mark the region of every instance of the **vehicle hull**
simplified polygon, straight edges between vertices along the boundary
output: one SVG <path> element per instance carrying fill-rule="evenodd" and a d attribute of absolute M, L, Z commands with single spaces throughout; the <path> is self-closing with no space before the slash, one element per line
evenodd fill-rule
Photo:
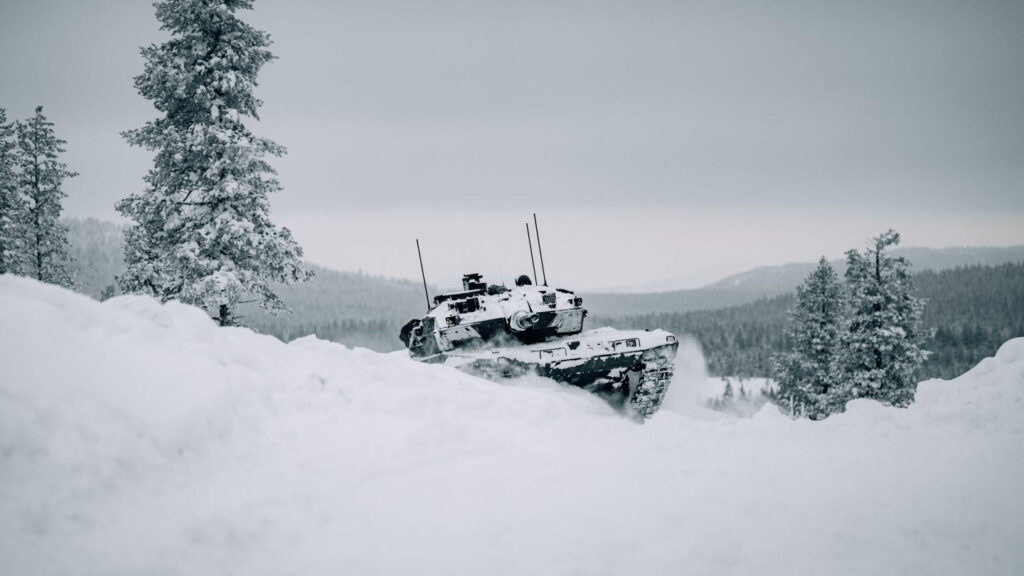
<path fill-rule="evenodd" d="M 602 397 L 616 408 L 641 420 L 654 414 L 660 407 L 672 378 L 678 343 L 674 335 L 662 330 L 646 331 L 626 331 L 603 328 L 534 344 L 487 349 L 453 351 L 422 360 L 444 363 L 471 374 L 493 380 L 498 380 L 534 374 L 588 390 Z"/>

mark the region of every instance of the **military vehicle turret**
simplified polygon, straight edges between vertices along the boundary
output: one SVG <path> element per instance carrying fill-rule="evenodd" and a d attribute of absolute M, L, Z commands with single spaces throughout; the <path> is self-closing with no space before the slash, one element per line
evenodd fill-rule
<path fill-rule="evenodd" d="M 400 336 L 415 360 L 448 364 L 472 374 L 492 379 L 517 377 L 530 372 L 591 391 L 631 416 L 640 419 L 648 418 L 659 409 L 672 378 L 678 343 L 676 336 L 663 330 L 621 330 L 609 328 L 582 330 L 586 314 L 582 299 L 569 290 L 534 284 L 528 275 L 519 276 L 514 287 L 488 285 L 479 274 L 464 274 L 463 290 L 434 296 L 426 316 L 411 321 L 402 328 Z"/>

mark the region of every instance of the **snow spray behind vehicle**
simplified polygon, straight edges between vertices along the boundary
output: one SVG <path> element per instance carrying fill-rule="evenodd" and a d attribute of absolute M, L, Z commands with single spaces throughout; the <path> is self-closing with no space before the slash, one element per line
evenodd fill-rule
<path fill-rule="evenodd" d="M 615 407 L 641 420 L 654 414 L 660 407 L 672 378 L 679 339 L 665 330 L 620 330 L 609 328 L 582 330 L 587 311 L 583 306 L 583 300 L 570 290 L 548 287 L 537 222 L 534 216 L 538 253 L 544 282 L 536 286 L 528 275 L 519 276 L 513 288 L 487 284 L 480 274 L 471 273 L 463 275 L 461 291 L 439 294 L 430 300 L 418 239 L 417 246 L 428 309 L 424 317 L 410 321 L 401 329 L 400 338 L 415 360 L 450 365 L 471 374 L 494 380 L 521 376 L 531 372 L 599 394 Z M 532 240 L 527 222 L 527 233 L 533 263 Z"/>

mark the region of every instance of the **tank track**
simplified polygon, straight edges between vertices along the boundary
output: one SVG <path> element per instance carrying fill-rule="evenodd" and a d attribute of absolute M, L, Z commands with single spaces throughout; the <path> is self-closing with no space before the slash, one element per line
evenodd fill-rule
<path fill-rule="evenodd" d="M 644 369 L 634 391 L 629 400 L 629 411 L 639 419 L 647 419 L 659 410 L 672 379 L 674 369 L 670 366 L 666 367 L 651 366 Z"/>
<path fill-rule="evenodd" d="M 532 373 L 587 390 L 601 397 L 622 414 L 638 422 L 642 422 L 653 415 L 660 409 L 674 373 L 674 361 L 677 344 L 673 343 L 655 347 L 636 353 L 615 353 L 594 357 L 581 364 L 575 363 L 568 367 L 561 367 L 558 362 L 540 364 L 527 362 L 505 357 L 496 358 L 492 357 L 477 358 L 457 366 L 462 371 L 494 381 L 519 377 Z"/>

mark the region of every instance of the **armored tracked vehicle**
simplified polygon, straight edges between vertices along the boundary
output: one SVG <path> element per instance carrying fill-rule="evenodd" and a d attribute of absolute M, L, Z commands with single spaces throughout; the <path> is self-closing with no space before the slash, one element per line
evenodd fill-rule
<path fill-rule="evenodd" d="M 586 314 L 582 299 L 569 290 L 533 284 L 529 276 L 520 276 L 513 288 L 485 283 L 480 274 L 466 274 L 463 278 L 463 290 L 434 296 L 426 316 L 411 321 L 402 328 L 400 337 L 415 360 L 451 365 L 468 373 L 491 379 L 511 378 L 533 372 L 598 394 L 627 414 L 641 420 L 652 415 L 659 409 L 672 378 L 678 343 L 676 336 L 663 330 L 622 330 L 603 328 L 583 331 Z"/>

